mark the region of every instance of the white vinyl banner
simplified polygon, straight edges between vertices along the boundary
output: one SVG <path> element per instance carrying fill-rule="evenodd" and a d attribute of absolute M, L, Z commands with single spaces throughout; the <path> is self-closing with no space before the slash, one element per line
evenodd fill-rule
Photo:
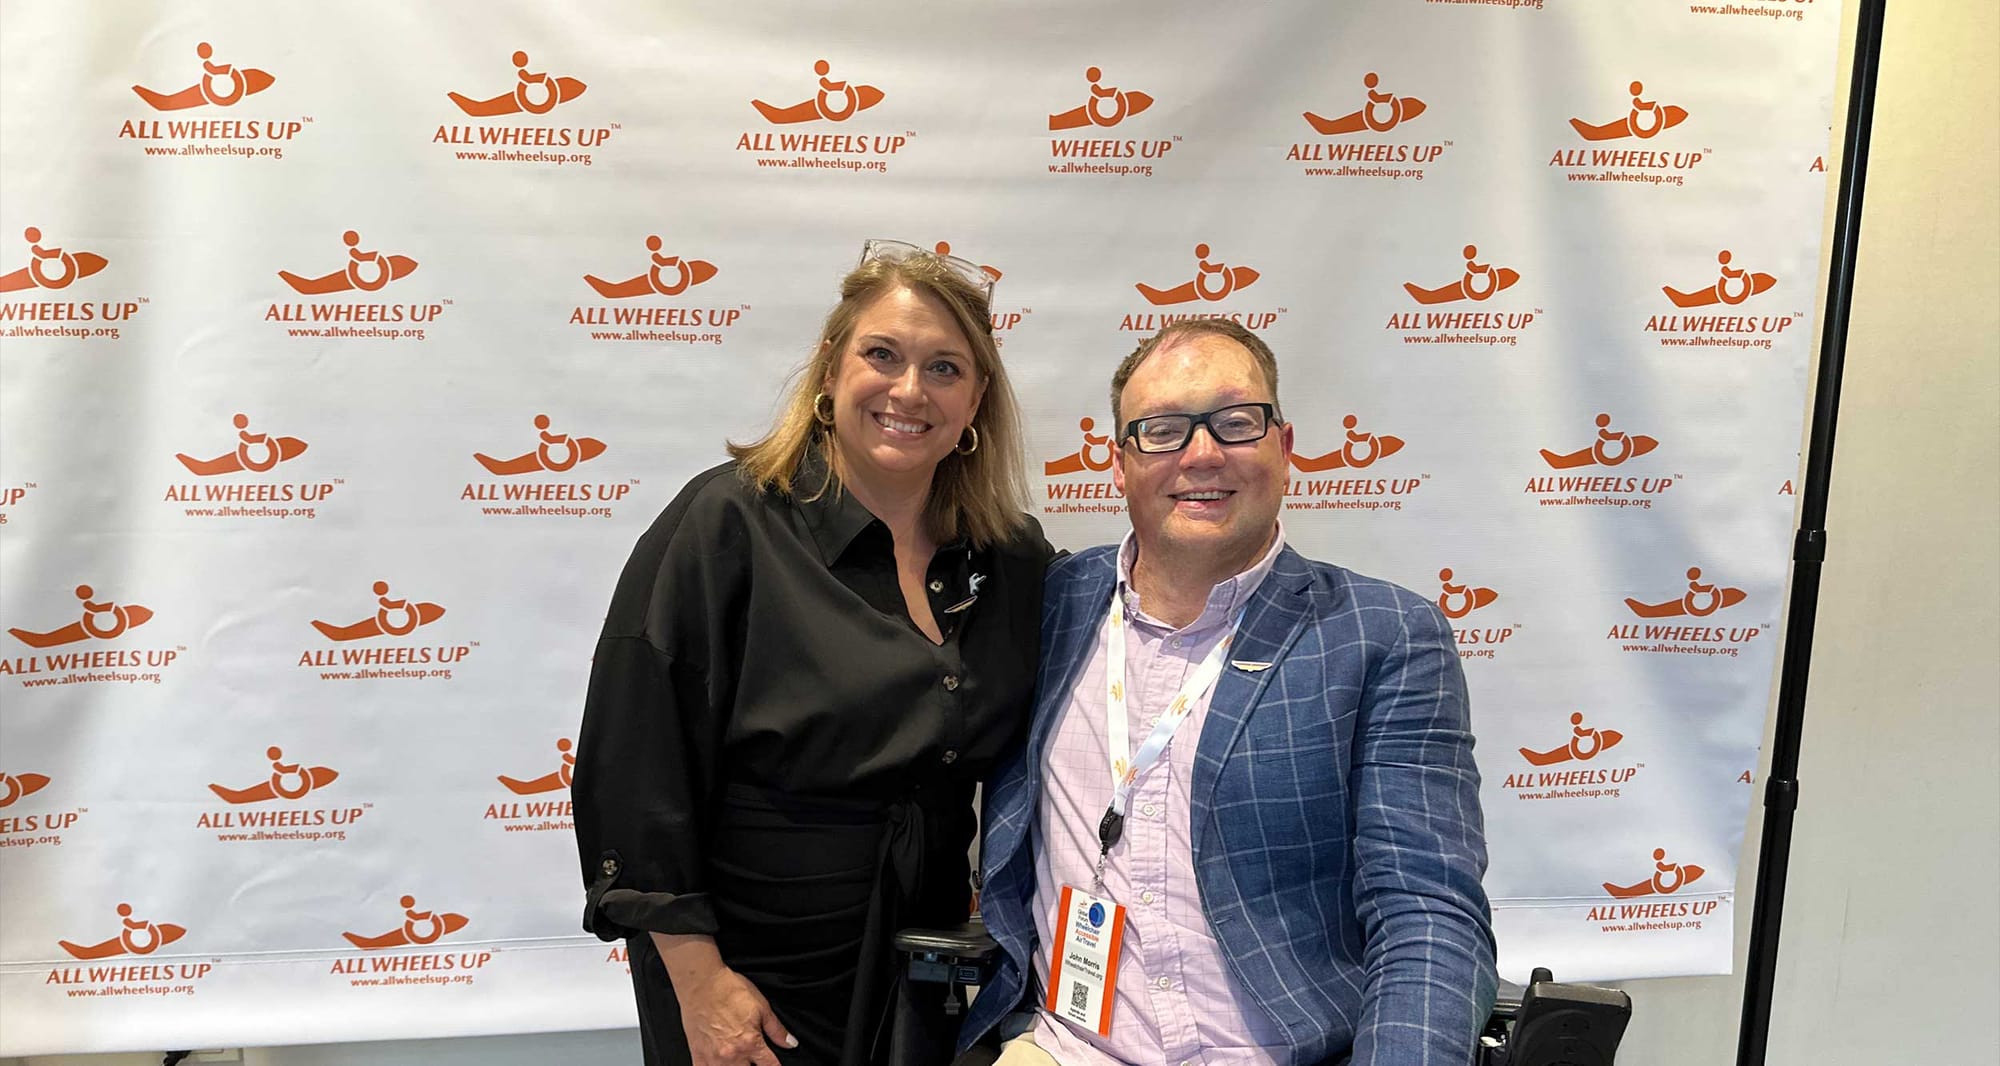
<path fill-rule="evenodd" d="M 584 1029 L 634 1024 L 623 950 L 583 934 L 568 773 L 593 642 L 630 545 L 686 479 L 761 430 L 867 237 L 920 241 L 986 265 L 998 279 L 993 322 L 1028 417 L 1035 510 L 1053 542 L 1072 549 L 1119 538 L 1128 527 L 1109 475 L 1109 373 L 1139 339 L 1185 316 L 1227 315 L 1271 342 L 1298 448 L 1283 523 L 1299 551 L 1418 589 L 1452 618 L 1473 697 L 1502 973 L 1582 980 L 1727 972 L 1741 837 L 1776 664 L 1817 293 L 1839 0 L 1302 0 L 1285 4 L 551 3 L 0 1 L 0 989 L 0 1055 Z"/>

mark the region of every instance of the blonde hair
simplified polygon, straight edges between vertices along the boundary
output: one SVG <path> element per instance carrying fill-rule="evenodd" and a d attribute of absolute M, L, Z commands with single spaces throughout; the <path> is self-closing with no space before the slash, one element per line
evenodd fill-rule
<path fill-rule="evenodd" d="M 898 259 L 872 258 L 851 271 L 841 283 L 841 300 L 826 317 L 813 355 L 795 374 L 791 391 L 770 431 L 753 443 L 727 445 L 745 480 L 760 488 L 810 500 L 841 490 L 832 460 L 835 438 L 816 418 L 815 403 L 852 337 L 860 312 L 878 297 L 900 286 L 939 299 L 971 345 L 975 379 L 984 385 L 983 397 L 971 423 L 979 442 L 972 454 L 948 453 L 938 464 L 924 511 L 928 532 L 942 545 L 964 537 L 981 548 L 1003 541 L 1025 525 L 1023 512 L 1028 502 L 1018 407 L 992 334 L 988 302 L 982 290 L 953 271 L 939 256 L 919 252 Z M 794 483 L 812 448 L 819 448 L 828 460 L 826 481 L 814 487 Z"/>

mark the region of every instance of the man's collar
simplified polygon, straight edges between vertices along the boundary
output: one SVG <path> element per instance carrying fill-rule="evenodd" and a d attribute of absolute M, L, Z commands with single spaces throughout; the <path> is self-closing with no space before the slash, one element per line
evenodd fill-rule
<path fill-rule="evenodd" d="M 1222 617 L 1233 619 L 1249 601 L 1251 596 L 1269 575 L 1286 546 L 1284 528 L 1279 520 L 1272 542 L 1262 556 L 1243 571 L 1213 586 L 1209 591 L 1203 614 L 1205 618 L 1220 611 Z M 1139 552 L 1136 531 L 1128 531 L 1119 546 L 1116 558 L 1116 594 L 1125 597 L 1126 606 L 1136 615 L 1140 613 L 1138 596 L 1131 583 Z"/>

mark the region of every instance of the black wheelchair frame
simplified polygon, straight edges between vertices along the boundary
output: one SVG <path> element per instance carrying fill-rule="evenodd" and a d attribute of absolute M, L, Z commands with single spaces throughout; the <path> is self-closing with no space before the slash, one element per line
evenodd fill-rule
<path fill-rule="evenodd" d="M 1505 999 L 1497 1004 L 1479 1037 L 1479 1066 L 1611 1066 L 1631 1013 L 1631 997 L 1621 991 L 1591 985 L 1557 984 L 1549 970 L 1537 967 L 1519 1000 Z M 943 997 L 946 1016 L 960 1015 L 967 1001 L 966 988 L 980 986 L 991 972 L 1000 950 L 977 917 L 953 929 L 908 929 L 899 933 L 894 944 L 904 961 L 903 995 Z M 916 1032 L 906 1035 L 898 1023 L 891 1042 L 893 1066 L 942 1066 L 924 1059 L 935 1055 Z M 976 1048 L 952 1062 L 952 1066 L 990 1066 L 998 1052 L 991 1048 Z"/>

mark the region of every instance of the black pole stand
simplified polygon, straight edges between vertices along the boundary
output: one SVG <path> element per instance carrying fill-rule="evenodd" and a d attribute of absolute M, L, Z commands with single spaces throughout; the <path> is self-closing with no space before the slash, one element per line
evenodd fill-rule
<path fill-rule="evenodd" d="M 1886 0 L 1860 0 L 1831 252 L 1831 261 L 1799 528 L 1796 537 L 1772 761 L 1769 772 L 1737 1057 L 1737 1066 L 1762 1066 L 1765 1062 L 1794 818 L 1799 794 L 1797 775 L 1822 564 L 1827 542 L 1825 524 L 1840 387 L 1846 345 Z"/>

